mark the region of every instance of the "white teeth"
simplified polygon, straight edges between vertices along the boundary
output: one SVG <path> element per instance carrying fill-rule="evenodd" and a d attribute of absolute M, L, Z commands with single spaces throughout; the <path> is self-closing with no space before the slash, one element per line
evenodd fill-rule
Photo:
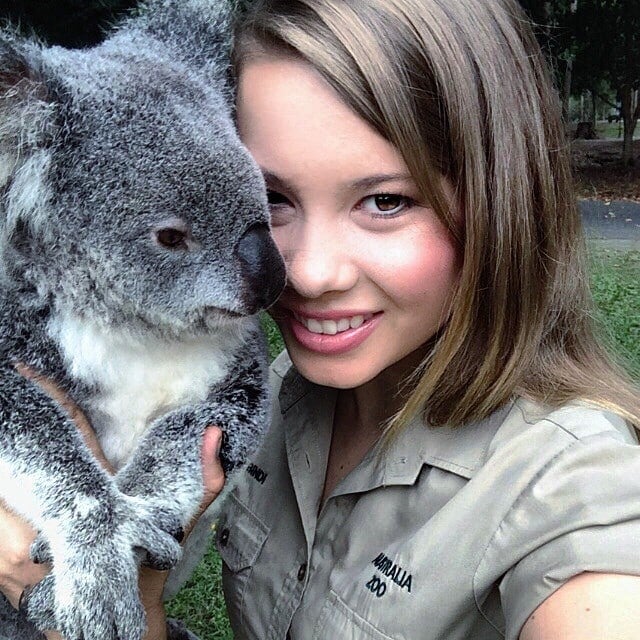
<path fill-rule="evenodd" d="M 325 334 L 334 335 L 338 332 L 337 323 L 332 320 L 325 320 L 321 322 L 322 326 L 322 332 Z"/>
<path fill-rule="evenodd" d="M 373 314 L 359 315 L 348 318 L 344 318 L 337 321 L 331 320 L 321 320 L 299 316 L 298 314 L 294 314 L 294 317 L 307 328 L 310 332 L 320 334 L 333 335 L 351 329 L 356 329 L 363 325 L 365 321 L 371 318 Z"/>

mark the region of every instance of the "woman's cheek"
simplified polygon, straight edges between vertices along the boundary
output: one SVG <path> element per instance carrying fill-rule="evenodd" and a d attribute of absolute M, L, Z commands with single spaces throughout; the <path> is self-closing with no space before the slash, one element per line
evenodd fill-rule
<path fill-rule="evenodd" d="M 360 243 L 361 260 L 370 262 L 370 271 L 372 279 L 394 300 L 400 305 L 420 306 L 424 303 L 435 303 L 448 301 L 456 286 L 459 272 L 457 257 L 454 245 L 445 232 L 436 234 L 414 229 L 413 233 L 399 235 L 393 242 L 389 239 L 385 242 Z"/>

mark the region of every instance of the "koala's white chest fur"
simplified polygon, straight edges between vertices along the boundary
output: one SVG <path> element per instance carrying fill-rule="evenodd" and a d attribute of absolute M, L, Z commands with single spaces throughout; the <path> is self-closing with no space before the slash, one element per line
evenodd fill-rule
<path fill-rule="evenodd" d="M 151 336 L 143 340 L 134 339 L 123 332 L 108 331 L 72 316 L 55 317 L 49 324 L 49 334 L 58 344 L 70 376 L 96 388 L 96 392 L 89 400 L 86 408 L 106 456 L 115 468 L 120 468 L 130 456 L 140 437 L 154 419 L 182 405 L 205 401 L 211 386 L 224 378 L 227 373 L 231 354 L 239 345 L 242 339 L 242 332 L 235 328 L 219 332 L 212 336 L 169 342 Z"/>

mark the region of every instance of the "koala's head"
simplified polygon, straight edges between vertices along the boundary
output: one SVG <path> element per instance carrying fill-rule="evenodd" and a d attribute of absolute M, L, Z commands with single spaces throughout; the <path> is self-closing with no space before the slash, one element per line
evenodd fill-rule
<path fill-rule="evenodd" d="M 145 14 L 129 21 L 104 43 L 92 49 L 75 51 L 45 47 L 0 35 L 0 220 L 2 236 L 1 256 L 6 283 L 25 283 L 55 307 L 112 325 L 158 327 L 170 332 L 194 331 L 252 313 L 273 303 L 284 284 L 284 266 L 270 235 L 266 197 L 261 173 L 236 136 L 231 114 L 231 93 L 226 83 L 227 33 L 223 9 L 209 0 L 159 0 L 149 3 Z"/>

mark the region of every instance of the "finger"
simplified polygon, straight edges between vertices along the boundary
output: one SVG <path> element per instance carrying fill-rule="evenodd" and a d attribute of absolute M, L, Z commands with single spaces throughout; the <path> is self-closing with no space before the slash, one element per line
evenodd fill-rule
<path fill-rule="evenodd" d="M 0 539 L 2 543 L 0 547 L 0 591 L 6 596 L 13 606 L 17 607 L 20 595 L 27 584 L 34 584 L 38 582 L 46 575 L 48 568 L 44 566 L 34 564 L 30 557 L 30 547 L 36 536 L 36 532 L 28 523 L 13 512 L 0 500 Z"/>
<path fill-rule="evenodd" d="M 36 382 L 67 414 L 75 424 L 79 431 L 87 447 L 89 448 L 96 459 L 110 474 L 114 474 L 115 471 L 107 459 L 88 420 L 76 403 L 72 401 L 62 389 L 51 380 L 40 374 L 31 368 L 20 362 L 15 364 L 16 370 L 26 378 Z"/>
<path fill-rule="evenodd" d="M 185 529 L 185 538 L 190 534 L 198 519 L 221 492 L 224 486 L 225 478 L 223 470 L 219 460 L 219 455 L 223 434 L 219 427 L 211 426 L 205 430 L 201 452 L 201 456 L 204 490 L 203 498 L 198 511 Z"/>
<path fill-rule="evenodd" d="M 201 456 L 203 468 L 203 478 L 205 495 L 203 501 L 203 510 L 219 495 L 223 488 L 225 481 L 224 473 L 219 458 L 219 454 L 223 435 L 222 431 L 219 427 L 213 426 L 206 429 L 203 440 Z"/>

